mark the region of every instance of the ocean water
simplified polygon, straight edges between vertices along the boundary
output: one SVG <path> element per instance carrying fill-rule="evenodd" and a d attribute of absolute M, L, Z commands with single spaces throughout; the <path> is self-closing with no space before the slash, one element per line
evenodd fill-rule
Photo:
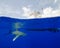
<path fill-rule="evenodd" d="M 60 17 L 48 18 L 34 19 L 16 19 L 5 17 L 0 17 L 0 48 L 60 48 L 60 31 L 56 31 L 55 33 L 55 31 L 51 31 L 45 30 L 43 31 L 37 30 L 35 29 L 40 29 L 53 28 L 60 28 Z M 21 28 L 17 29 L 23 33 L 27 34 L 26 35 L 18 37 L 14 42 L 13 39 L 13 38 L 16 36 L 11 33 L 15 31 L 15 26 L 14 25 L 15 23 L 19 23 L 22 24 Z M 29 29 L 30 29 L 30 30 L 29 31 Z M 32 29 L 32 30 L 31 31 L 31 29 Z M 34 29 L 34 30 L 33 31 L 33 29 Z"/>

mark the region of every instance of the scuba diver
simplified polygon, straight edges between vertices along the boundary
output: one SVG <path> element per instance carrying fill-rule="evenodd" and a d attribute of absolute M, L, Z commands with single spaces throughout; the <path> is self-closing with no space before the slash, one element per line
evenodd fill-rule
<path fill-rule="evenodd" d="M 16 35 L 15 36 L 13 39 L 14 42 L 18 37 L 19 37 L 27 35 L 23 32 L 19 31 L 19 30 L 22 26 L 22 24 L 20 23 L 15 23 L 14 26 L 15 30 L 13 31 L 10 30 L 8 34 Z M 27 31 L 39 31 L 37 32 L 43 31 L 56 32 L 60 32 L 60 28 L 21 28 Z"/>
<path fill-rule="evenodd" d="M 27 35 L 25 33 L 18 30 L 18 29 L 23 25 L 19 23 L 15 23 L 14 26 L 15 30 L 13 31 L 10 30 L 8 34 L 10 34 L 15 35 L 15 36 L 12 41 L 14 41 L 19 37 Z"/>

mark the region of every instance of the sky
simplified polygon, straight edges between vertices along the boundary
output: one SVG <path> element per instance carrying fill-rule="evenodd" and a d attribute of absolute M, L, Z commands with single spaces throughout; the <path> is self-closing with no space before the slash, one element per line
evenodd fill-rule
<path fill-rule="evenodd" d="M 0 17 L 3 16 L 14 18 L 22 19 L 26 19 L 37 18 L 42 18 L 51 17 L 55 17 L 60 16 L 60 0 L 0 0 Z"/>

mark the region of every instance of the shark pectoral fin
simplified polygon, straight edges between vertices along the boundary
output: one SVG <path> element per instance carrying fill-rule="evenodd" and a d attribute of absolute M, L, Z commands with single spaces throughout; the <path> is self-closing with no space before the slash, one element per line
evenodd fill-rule
<path fill-rule="evenodd" d="M 14 41 L 21 35 L 15 35 L 17 36 L 13 38 L 13 42 Z"/>

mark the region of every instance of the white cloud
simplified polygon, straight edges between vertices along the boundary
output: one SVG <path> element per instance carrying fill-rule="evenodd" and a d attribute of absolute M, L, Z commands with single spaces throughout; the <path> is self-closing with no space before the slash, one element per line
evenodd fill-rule
<path fill-rule="evenodd" d="M 23 7 L 23 11 L 24 11 L 23 15 L 27 17 L 27 19 L 36 18 L 45 18 L 49 17 L 47 18 L 51 17 L 55 17 L 60 16 L 60 9 L 55 9 L 55 10 L 51 7 L 44 8 L 41 15 L 41 13 L 38 12 L 40 11 L 37 11 L 37 12 L 30 9 L 31 8 Z"/>
<path fill-rule="evenodd" d="M 28 19 L 31 18 L 29 19 L 34 18 L 39 18 L 36 16 L 40 16 L 40 12 L 36 11 L 34 11 L 28 7 L 23 7 L 22 10 L 24 11 L 23 16 L 26 16 Z"/>
<path fill-rule="evenodd" d="M 56 1 L 58 0 L 54 0 L 54 3 L 58 2 Z"/>
<path fill-rule="evenodd" d="M 38 18 L 42 18 L 51 17 L 55 17 L 60 16 L 60 8 L 56 9 L 55 9 L 51 7 L 44 8 L 42 11 L 42 13 L 39 12 L 41 11 L 37 11 L 30 8 L 32 7 L 22 7 L 22 11 L 23 11 L 21 15 L 21 10 L 16 9 L 8 5 L 4 4 L 2 5 L 0 5 L 0 16 L 4 16 L 14 18 L 23 19 L 21 18 L 25 19 Z"/>
<path fill-rule="evenodd" d="M 23 16 L 30 16 L 28 15 L 32 12 L 30 8 L 26 7 L 23 7 L 22 9 L 24 13 L 23 12 Z"/>
<path fill-rule="evenodd" d="M 43 11 L 42 17 L 55 17 L 60 16 L 60 9 L 56 9 L 54 10 L 53 8 L 49 7 L 47 9 L 46 7 Z"/>

